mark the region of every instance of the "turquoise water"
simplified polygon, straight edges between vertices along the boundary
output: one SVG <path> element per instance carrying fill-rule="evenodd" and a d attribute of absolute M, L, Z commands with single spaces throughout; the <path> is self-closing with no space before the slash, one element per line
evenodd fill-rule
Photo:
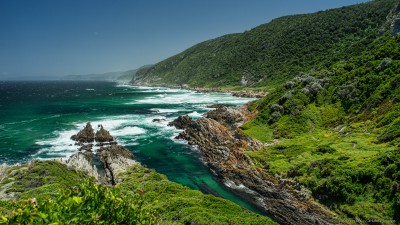
<path fill-rule="evenodd" d="M 223 184 L 219 183 L 201 161 L 198 150 L 194 147 L 189 146 L 185 141 L 173 139 L 180 131 L 166 125 L 180 115 L 187 114 L 195 119 L 211 109 L 206 106 L 218 103 L 233 105 L 242 104 L 250 100 L 221 93 L 196 93 L 188 90 L 149 87 L 136 87 L 108 82 L 87 82 L 55 81 L 41 82 L 0 82 L 0 153 L 0 163 L 7 163 L 12 164 L 37 159 L 66 158 L 77 152 L 77 148 L 69 137 L 76 133 L 89 121 L 96 127 L 101 123 L 115 137 L 119 143 L 125 146 L 133 152 L 137 161 L 167 176 L 171 180 L 201 191 L 214 194 L 225 198 L 253 211 L 257 210 L 237 196 L 230 192 Z M 153 122 L 153 119 L 161 119 L 161 122 Z"/>

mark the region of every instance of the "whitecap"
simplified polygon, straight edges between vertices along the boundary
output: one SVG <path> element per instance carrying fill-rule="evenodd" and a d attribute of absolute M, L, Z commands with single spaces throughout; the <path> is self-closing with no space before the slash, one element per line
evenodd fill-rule
<path fill-rule="evenodd" d="M 120 136 L 131 136 L 135 135 L 144 134 L 147 132 L 145 129 L 138 127 L 135 126 L 133 127 L 128 126 L 121 129 L 118 129 L 112 132 L 112 135 L 117 137 Z"/>
<path fill-rule="evenodd" d="M 188 114 L 188 116 L 189 116 L 194 119 L 195 119 L 199 118 L 203 116 L 204 115 L 196 111 L 193 112 Z"/>
<path fill-rule="evenodd" d="M 177 109 L 167 109 L 157 108 L 153 108 L 149 110 L 159 113 L 175 113 L 181 111 Z"/>

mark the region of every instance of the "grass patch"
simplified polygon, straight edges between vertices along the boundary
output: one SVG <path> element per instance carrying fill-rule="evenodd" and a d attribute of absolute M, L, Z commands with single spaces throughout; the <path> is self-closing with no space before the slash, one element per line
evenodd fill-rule
<path fill-rule="evenodd" d="M 158 174 L 154 171 L 139 165 L 135 165 L 127 171 L 120 175 L 122 181 L 120 185 L 123 192 L 127 195 L 131 195 L 138 192 L 142 193 L 145 204 L 148 208 L 155 211 L 157 216 L 162 224 L 253 224 L 275 224 L 271 219 L 251 212 L 227 200 L 210 195 L 202 194 L 200 191 L 192 190 L 186 187 L 168 180 L 165 175 Z"/>
<path fill-rule="evenodd" d="M 243 127 L 243 132 L 247 135 L 255 138 L 264 143 L 272 140 L 273 138 L 273 130 L 267 126 L 262 124 L 256 125 L 249 125 L 245 124 Z"/>
<path fill-rule="evenodd" d="M 349 127 L 350 134 L 346 136 L 333 131 L 317 129 L 312 132 L 305 132 L 291 139 L 280 139 L 277 144 L 266 147 L 260 151 L 247 153 L 258 165 L 272 174 L 278 174 L 297 179 L 302 184 L 312 191 L 314 197 L 339 215 L 340 219 L 356 218 L 362 220 L 390 220 L 397 217 L 395 194 L 400 190 L 397 180 L 400 176 L 397 171 L 400 166 L 400 152 L 398 148 L 388 143 L 376 143 L 377 134 L 362 133 L 364 126 L 357 124 Z"/>

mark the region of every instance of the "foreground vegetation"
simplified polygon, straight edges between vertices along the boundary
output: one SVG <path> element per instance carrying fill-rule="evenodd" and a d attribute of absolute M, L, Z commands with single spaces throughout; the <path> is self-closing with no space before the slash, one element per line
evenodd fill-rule
<path fill-rule="evenodd" d="M 0 184 L 0 192 L 9 196 L 14 193 L 17 200 L 0 201 L 0 224 L 133 224 L 276 224 L 268 218 L 251 212 L 229 201 L 210 195 L 206 195 L 170 181 L 163 175 L 139 165 L 135 165 L 120 175 L 121 183 L 114 187 L 105 187 L 96 183 L 79 172 L 68 168 L 63 164 L 53 161 L 34 161 L 30 164 L 12 167 L 7 169 Z"/>

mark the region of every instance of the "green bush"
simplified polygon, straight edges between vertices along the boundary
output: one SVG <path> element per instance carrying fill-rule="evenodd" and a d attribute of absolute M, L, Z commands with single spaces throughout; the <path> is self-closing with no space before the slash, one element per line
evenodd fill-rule
<path fill-rule="evenodd" d="M 316 151 L 320 153 L 324 153 L 323 154 L 327 153 L 331 154 L 337 151 L 336 150 L 336 149 L 333 148 L 328 145 L 321 145 L 323 146 L 319 146 Z"/>
<path fill-rule="evenodd" d="M 121 195 L 119 188 L 109 188 L 95 184 L 87 180 L 74 188 L 65 190 L 60 190 L 58 195 L 55 199 L 49 198 L 42 200 L 32 199 L 23 201 L 10 215 L 1 216 L 0 220 L 0 224 L 155 224 L 155 218 L 152 214 L 152 212 L 147 210 L 142 207 L 142 201 L 140 195 L 135 195 L 134 199 L 129 199 Z"/>

